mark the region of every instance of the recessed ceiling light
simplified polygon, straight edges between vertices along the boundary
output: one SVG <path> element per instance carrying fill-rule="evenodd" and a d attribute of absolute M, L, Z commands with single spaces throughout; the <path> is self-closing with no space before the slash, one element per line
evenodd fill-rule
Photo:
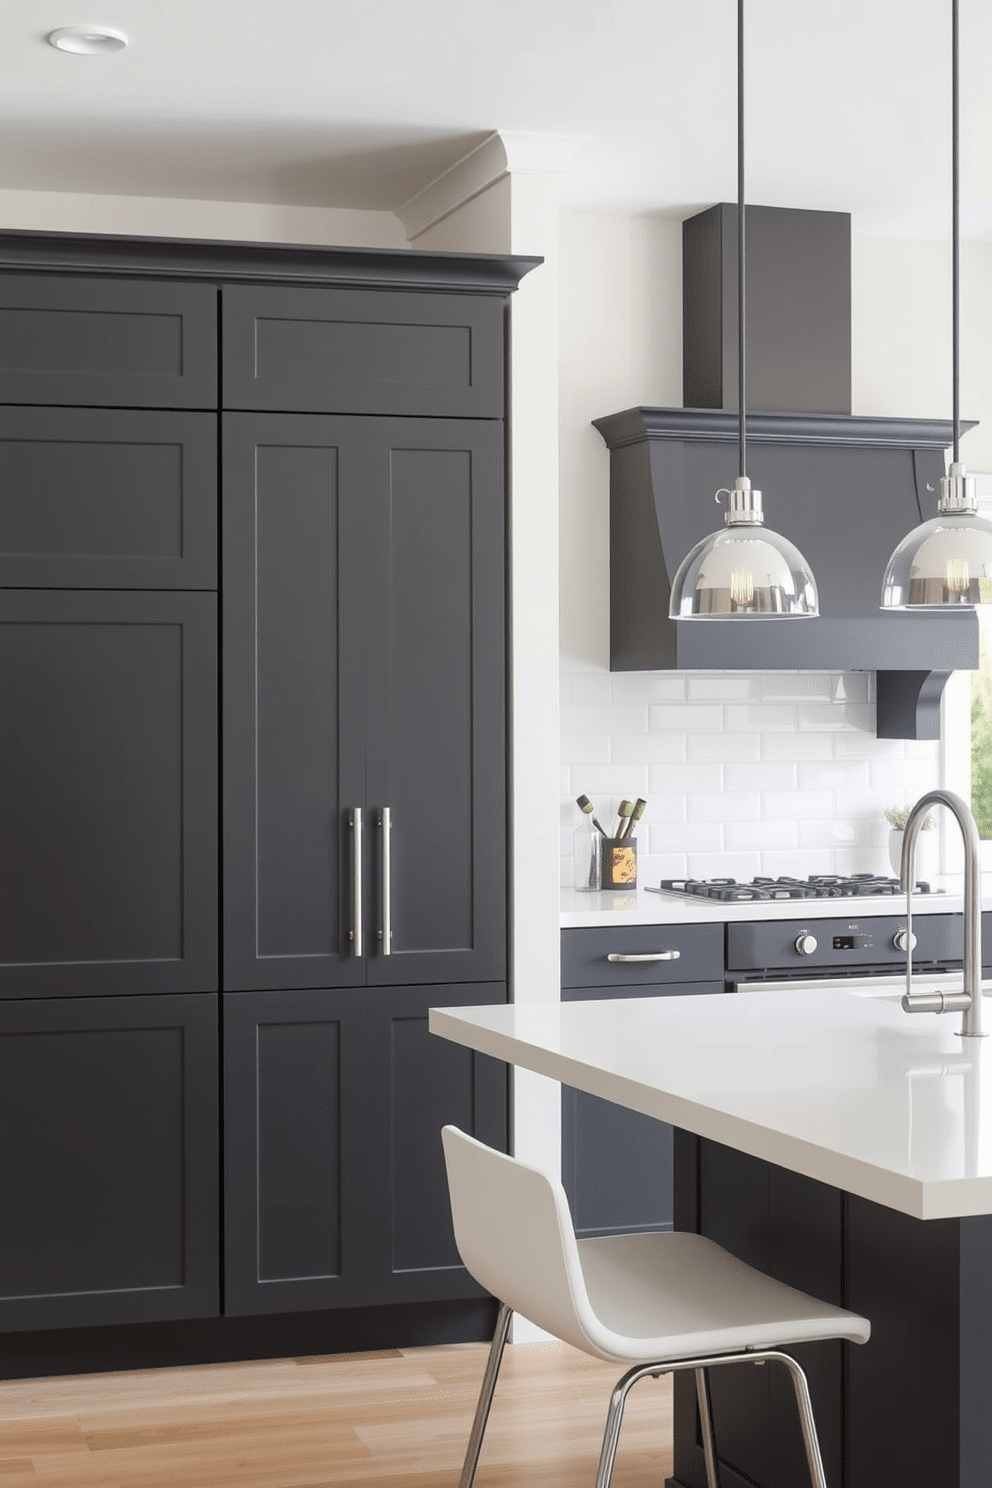
<path fill-rule="evenodd" d="M 101 26 L 74 26 L 56 29 L 45 38 L 51 46 L 62 51 L 78 54 L 102 54 L 119 51 L 127 46 L 128 38 L 121 31 Z"/>

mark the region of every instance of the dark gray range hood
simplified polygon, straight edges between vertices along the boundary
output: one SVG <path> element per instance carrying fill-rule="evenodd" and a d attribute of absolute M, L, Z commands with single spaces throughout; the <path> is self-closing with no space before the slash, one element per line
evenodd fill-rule
<path fill-rule="evenodd" d="M 937 512 L 937 490 L 953 435 L 950 421 L 852 417 L 849 412 L 803 412 L 809 402 L 850 408 L 849 220 L 845 215 L 748 207 L 748 381 L 789 411 L 748 414 L 748 475 L 763 492 L 767 523 L 797 545 L 813 567 L 821 600 L 819 618 L 673 621 L 668 616 L 671 579 L 689 548 L 723 522 L 713 493 L 732 484 L 738 472 L 737 413 L 720 407 L 636 408 L 594 421 L 611 451 L 611 670 L 876 670 L 879 737 L 939 738 L 939 700 L 949 672 L 978 665 L 978 621 L 974 611 L 881 613 L 881 582 L 890 553 L 902 535 Z M 728 365 L 736 363 L 736 208 L 721 205 L 684 224 L 686 390 L 726 402 L 737 390 Z M 752 280 L 767 306 L 759 318 L 752 303 Z"/>

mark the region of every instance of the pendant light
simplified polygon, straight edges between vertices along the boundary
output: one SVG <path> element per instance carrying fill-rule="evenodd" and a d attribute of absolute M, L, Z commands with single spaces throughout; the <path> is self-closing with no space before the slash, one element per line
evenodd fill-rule
<path fill-rule="evenodd" d="M 718 490 L 716 498 L 729 497 L 724 529 L 704 538 L 686 556 L 673 579 L 669 615 L 677 619 L 720 619 L 741 617 L 814 616 L 818 614 L 817 588 L 811 570 L 797 547 L 763 525 L 761 490 L 752 488 L 746 470 L 744 98 L 744 0 L 738 0 L 738 273 L 739 475 L 732 490 Z"/>
<path fill-rule="evenodd" d="M 940 608 L 992 602 L 992 523 L 978 514 L 975 480 L 967 475 L 959 456 L 960 424 L 959 393 L 959 258 L 959 96 L 958 0 L 952 0 L 952 325 L 953 451 L 949 474 L 941 479 L 937 516 L 913 529 L 894 550 L 885 573 L 882 589 L 882 609 Z"/>

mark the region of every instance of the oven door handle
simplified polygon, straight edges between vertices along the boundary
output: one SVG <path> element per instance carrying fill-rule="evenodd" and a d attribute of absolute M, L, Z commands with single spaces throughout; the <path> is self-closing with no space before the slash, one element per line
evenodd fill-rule
<path fill-rule="evenodd" d="M 874 975 L 870 973 L 856 973 L 852 975 L 825 976 L 808 979 L 731 981 L 732 991 L 740 993 L 795 991 L 800 992 L 821 990 L 828 987 L 842 989 L 845 984 L 851 986 L 862 985 L 865 989 L 860 996 L 885 995 L 888 990 L 905 989 L 906 982 L 905 973 Z M 962 973 L 958 972 L 923 974 L 914 977 L 914 988 L 925 992 L 928 988 L 943 989 L 960 983 Z"/>

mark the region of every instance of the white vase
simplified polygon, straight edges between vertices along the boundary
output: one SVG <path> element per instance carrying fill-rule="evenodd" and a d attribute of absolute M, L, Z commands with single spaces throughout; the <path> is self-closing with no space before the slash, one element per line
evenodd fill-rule
<path fill-rule="evenodd" d="M 932 884 L 938 868 L 937 861 L 938 833 L 932 830 L 921 830 L 917 836 L 914 870 L 916 881 L 922 880 Z M 893 829 L 889 832 L 888 847 L 889 858 L 893 873 L 897 878 L 900 874 L 904 831 Z"/>

